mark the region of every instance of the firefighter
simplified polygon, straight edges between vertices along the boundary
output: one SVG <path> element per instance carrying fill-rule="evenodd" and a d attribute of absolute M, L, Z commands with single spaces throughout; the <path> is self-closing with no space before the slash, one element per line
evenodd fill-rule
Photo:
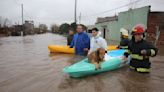
<path fill-rule="evenodd" d="M 150 71 L 151 64 L 149 60 L 150 55 L 152 57 L 153 57 L 157 55 L 158 49 L 155 47 L 150 43 L 149 43 L 145 40 L 144 39 L 144 33 L 145 29 L 143 25 L 137 25 L 133 28 L 132 33 L 132 40 L 129 42 L 128 47 L 128 52 L 125 52 L 124 54 L 127 59 L 128 55 L 132 56 L 131 57 L 130 66 L 130 68 L 136 70 L 138 72 L 145 73 L 149 73 Z"/>
<path fill-rule="evenodd" d="M 128 45 L 129 41 L 128 37 L 129 35 L 128 34 L 128 30 L 127 30 L 123 28 L 121 28 L 120 31 L 121 35 L 121 39 L 120 44 L 118 47 L 120 49 L 128 49 Z"/>

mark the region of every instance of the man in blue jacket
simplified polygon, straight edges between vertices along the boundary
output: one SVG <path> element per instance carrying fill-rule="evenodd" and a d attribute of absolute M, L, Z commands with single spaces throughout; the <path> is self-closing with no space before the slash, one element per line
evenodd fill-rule
<path fill-rule="evenodd" d="M 78 26 L 77 24 L 76 30 L 77 32 L 74 36 L 71 44 L 70 47 L 71 48 L 75 47 L 75 54 L 78 55 L 87 55 L 87 53 L 90 47 L 90 39 L 88 35 L 86 35 L 88 34 L 83 31 L 84 29 L 83 30 L 83 25 L 79 24 Z"/>

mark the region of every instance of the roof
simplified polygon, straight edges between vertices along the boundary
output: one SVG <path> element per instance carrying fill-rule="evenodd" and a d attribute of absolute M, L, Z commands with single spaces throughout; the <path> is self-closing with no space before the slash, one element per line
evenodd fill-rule
<path fill-rule="evenodd" d="M 103 17 L 105 18 L 99 17 L 97 18 L 97 22 L 95 23 L 100 23 L 107 22 L 114 21 L 118 20 L 118 16 L 114 16 L 110 17 Z"/>

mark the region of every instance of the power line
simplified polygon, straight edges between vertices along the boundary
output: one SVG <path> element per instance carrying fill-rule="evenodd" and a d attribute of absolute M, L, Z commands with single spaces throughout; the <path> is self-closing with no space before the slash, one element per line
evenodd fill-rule
<path fill-rule="evenodd" d="M 29 14 L 25 8 L 26 7 L 23 7 L 24 17 L 30 17 L 28 18 L 33 19 L 34 17 Z M 20 8 L 21 4 L 22 3 L 18 3 L 18 0 L 14 0 L 16 5 L 18 5 Z"/>
<path fill-rule="evenodd" d="M 34 17 L 30 15 L 29 14 L 25 8 L 23 8 L 25 15 L 31 19 L 35 18 Z"/>
<path fill-rule="evenodd" d="M 15 4 L 20 5 L 18 6 L 22 5 L 16 1 L 18 0 L 14 0 Z"/>
<path fill-rule="evenodd" d="M 130 5 L 134 3 L 136 3 L 141 1 L 143 0 L 137 0 L 133 2 L 131 2 L 129 3 L 118 7 L 113 9 L 108 10 L 101 12 L 90 15 L 84 16 L 82 17 L 89 17 L 103 14 L 116 10 Z"/>

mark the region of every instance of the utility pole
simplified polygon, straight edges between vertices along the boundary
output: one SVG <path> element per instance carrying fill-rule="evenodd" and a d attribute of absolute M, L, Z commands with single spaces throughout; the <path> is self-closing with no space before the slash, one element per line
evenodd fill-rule
<path fill-rule="evenodd" d="M 79 20 L 79 24 L 81 24 L 81 13 L 80 11 Z"/>
<path fill-rule="evenodd" d="M 24 24 L 23 15 L 23 4 L 21 4 L 21 10 L 22 22 L 22 31 L 23 37 L 25 35 L 24 31 L 23 22 Z"/>
<path fill-rule="evenodd" d="M 74 11 L 75 15 L 74 16 L 75 20 L 74 20 L 76 25 L 77 21 L 76 16 L 77 4 L 77 0 L 75 0 L 75 13 Z"/>

